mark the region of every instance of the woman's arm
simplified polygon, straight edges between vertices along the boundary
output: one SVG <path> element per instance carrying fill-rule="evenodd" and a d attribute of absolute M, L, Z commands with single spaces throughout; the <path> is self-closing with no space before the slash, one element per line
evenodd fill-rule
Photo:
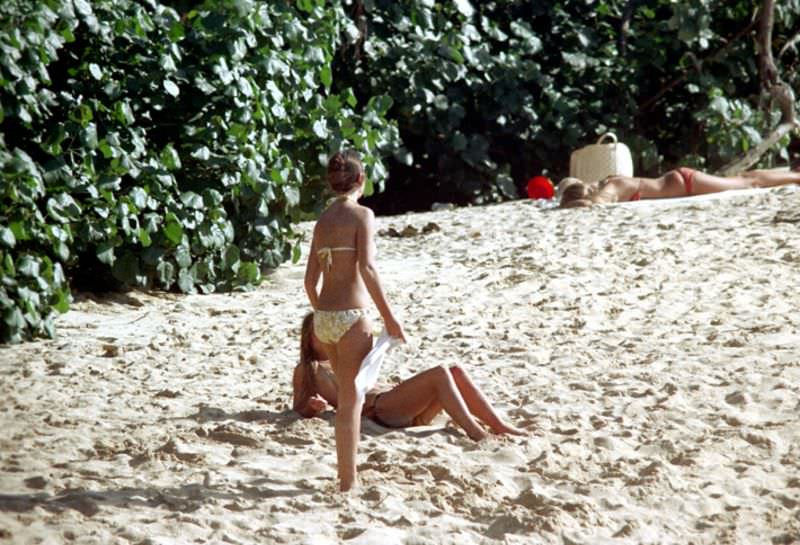
<path fill-rule="evenodd" d="M 357 232 L 357 247 L 359 267 L 359 271 L 369 294 L 373 300 L 383 320 L 389 335 L 406 340 L 403 328 L 395 318 L 384 293 L 375 262 L 374 223 L 374 213 L 369 209 L 365 209 L 364 221 Z"/>
<path fill-rule="evenodd" d="M 293 409 L 304 417 L 309 418 L 317 416 L 325 410 L 327 404 L 323 398 L 317 393 L 312 375 L 313 371 L 313 367 L 309 365 L 300 363 L 294 369 L 292 380 L 293 394 Z"/>
<path fill-rule="evenodd" d="M 613 176 L 605 179 L 598 183 L 598 187 L 592 198 L 593 203 L 606 204 L 620 202 L 622 194 L 628 193 L 630 180 L 619 176 Z M 632 196 L 636 191 L 630 191 Z"/>
<path fill-rule="evenodd" d="M 317 246 L 316 227 L 315 227 L 307 261 L 304 284 L 307 295 L 311 304 L 312 308 L 316 310 L 318 305 L 318 297 L 317 286 L 319 281 L 321 270 L 317 253 Z"/>

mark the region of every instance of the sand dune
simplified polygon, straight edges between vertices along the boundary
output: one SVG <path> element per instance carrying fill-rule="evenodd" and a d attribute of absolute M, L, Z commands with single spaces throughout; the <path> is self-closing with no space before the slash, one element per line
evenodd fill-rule
<path fill-rule="evenodd" d="M 362 487 L 350 495 L 336 494 L 333 416 L 304 421 L 289 410 L 290 373 L 297 357 L 299 321 L 308 308 L 302 286 L 303 264 L 282 266 L 255 292 L 203 296 L 133 293 L 102 298 L 80 293 L 71 311 L 58 320 L 58 339 L 0 349 L 0 543 L 157 544 L 203 543 L 368 544 L 787 544 L 800 542 L 800 189 L 789 187 L 719 199 L 573 210 L 544 210 L 529 201 L 379 219 L 379 266 L 391 299 L 414 342 L 392 352 L 383 369 L 388 383 L 438 363 L 462 363 L 511 422 L 530 430 L 527 438 L 494 438 L 476 445 L 443 416 L 422 429 L 388 430 L 365 420 L 359 458 Z"/>

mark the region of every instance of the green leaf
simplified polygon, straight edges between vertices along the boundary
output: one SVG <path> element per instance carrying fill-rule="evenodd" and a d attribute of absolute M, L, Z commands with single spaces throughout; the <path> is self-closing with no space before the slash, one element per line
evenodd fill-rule
<path fill-rule="evenodd" d="M 226 269 L 229 269 L 236 273 L 240 264 L 240 251 L 238 247 L 234 245 L 229 245 L 226 249 L 224 255 L 224 265 Z"/>
<path fill-rule="evenodd" d="M 182 24 L 179 22 L 175 22 L 170 28 L 169 35 L 170 39 L 174 42 L 178 42 L 185 37 L 185 31 Z"/>
<path fill-rule="evenodd" d="M 471 18 L 475 11 L 469 0 L 454 0 L 454 3 L 459 12 L 467 18 Z"/>
<path fill-rule="evenodd" d="M 127 284 L 140 284 L 139 279 L 139 265 L 137 257 L 129 251 L 123 254 L 120 258 L 115 261 L 112 267 L 112 272 L 115 278 Z"/>
<path fill-rule="evenodd" d="M 319 119 L 313 123 L 312 129 L 314 134 L 321 139 L 327 138 L 329 133 L 327 127 L 326 120 L 322 119 Z"/>
<path fill-rule="evenodd" d="M 300 190 L 298 187 L 291 185 L 282 185 L 281 189 L 286 199 L 287 205 L 292 206 L 297 206 L 300 201 Z"/>
<path fill-rule="evenodd" d="M 56 291 L 55 296 L 55 300 L 52 304 L 54 309 L 60 313 L 65 313 L 69 310 L 70 302 L 70 293 L 68 289 L 61 289 Z"/>
<path fill-rule="evenodd" d="M 332 84 L 332 72 L 329 66 L 326 65 L 321 69 L 320 74 L 320 78 L 323 84 L 328 91 Z"/>
<path fill-rule="evenodd" d="M 191 153 L 191 156 L 199 160 L 204 161 L 208 161 L 211 155 L 208 146 L 200 146 Z"/>
<path fill-rule="evenodd" d="M 298 9 L 307 13 L 311 13 L 314 9 L 314 5 L 312 0 L 297 0 L 297 5 Z"/>
<path fill-rule="evenodd" d="M 89 123 L 84 129 L 81 134 L 81 142 L 88 148 L 92 150 L 98 148 L 98 140 L 96 127 L 94 123 Z"/>
<path fill-rule="evenodd" d="M 392 106 L 394 101 L 391 96 L 385 95 L 378 95 L 374 96 L 368 101 L 367 108 L 371 110 L 375 110 L 377 114 L 384 117 Z"/>
<path fill-rule="evenodd" d="M 183 236 L 183 228 L 173 213 L 167 215 L 162 232 L 167 239 L 175 245 L 177 245 L 181 243 Z"/>
<path fill-rule="evenodd" d="M 96 251 L 96 255 L 99 261 L 105 264 L 109 265 L 113 265 L 114 261 L 115 261 L 114 246 L 112 243 L 106 242 L 99 244 Z"/>
<path fill-rule="evenodd" d="M 0 226 L 0 242 L 7 248 L 13 248 L 16 243 L 16 238 L 13 232 L 10 228 L 6 227 Z"/>
<path fill-rule="evenodd" d="M 72 0 L 75 8 L 81 15 L 87 16 L 91 16 L 93 13 L 91 4 L 86 0 Z"/>
<path fill-rule="evenodd" d="M 192 257 L 191 252 L 189 248 L 185 246 L 180 246 L 176 248 L 175 254 L 175 258 L 178 265 L 182 268 L 187 268 L 191 266 L 192 262 Z"/>
<path fill-rule="evenodd" d="M 195 292 L 195 277 L 190 269 L 183 268 L 179 270 L 178 281 L 178 286 L 180 290 L 184 293 L 190 294 Z"/>
<path fill-rule="evenodd" d="M 167 144 L 161 151 L 160 156 L 161 161 L 166 168 L 171 171 L 177 170 L 181 168 L 181 163 L 180 158 L 177 152 L 171 144 Z"/>
<path fill-rule="evenodd" d="M 62 262 L 66 262 L 70 258 L 70 253 L 69 246 L 62 241 L 57 241 L 53 243 L 53 249 L 55 254 Z"/>
<path fill-rule="evenodd" d="M 147 248 L 151 245 L 152 241 L 150 235 L 147 230 L 141 228 L 137 230 L 139 240 L 143 247 Z"/>
<path fill-rule="evenodd" d="M 354 94 L 352 88 L 348 88 L 344 90 L 345 100 L 349 106 L 354 108 L 358 103 L 357 99 Z"/>
<path fill-rule="evenodd" d="M 239 280 L 247 284 L 257 284 L 260 280 L 260 274 L 258 266 L 254 262 L 248 261 L 241 262 L 238 273 Z"/>
<path fill-rule="evenodd" d="M 166 289 L 169 289 L 175 281 L 175 266 L 169 261 L 161 260 L 156 267 L 156 270 L 160 284 Z"/>
<path fill-rule="evenodd" d="M 16 240 L 30 240 L 31 236 L 30 232 L 26 226 L 22 221 L 17 221 L 15 222 L 11 222 L 9 226 Z"/>
<path fill-rule="evenodd" d="M 94 63 L 90 63 L 88 68 L 90 73 L 94 79 L 98 80 L 98 81 L 102 79 L 103 76 L 102 71 L 98 65 Z"/>
<path fill-rule="evenodd" d="M 66 223 L 72 221 L 77 221 L 80 217 L 82 210 L 75 200 L 68 193 L 61 193 L 47 200 L 47 210 L 49 215 L 54 219 L 62 223 Z"/>
<path fill-rule="evenodd" d="M 201 196 L 191 191 L 186 191 L 181 194 L 180 197 L 181 202 L 188 208 L 202 210 L 204 206 L 203 200 Z"/>
<path fill-rule="evenodd" d="M 122 124 L 127 126 L 133 124 L 135 120 L 133 113 L 130 106 L 127 102 L 120 101 L 116 103 L 114 111 L 116 119 Z"/>
<path fill-rule="evenodd" d="M 23 314 L 17 306 L 5 310 L 3 317 L 4 322 L 12 333 L 17 333 L 25 327 L 25 320 Z"/>
<path fill-rule="evenodd" d="M 81 104 L 78 108 L 78 118 L 81 124 L 81 127 L 85 127 L 94 119 L 94 115 L 91 108 L 85 104 Z"/>
<path fill-rule="evenodd" d="M 129 197 L 137 209 L 141 210 L 145 208 L 147 203 L 147 194 L 143 188 L 139 187 L 133 187 L 129 193 Z"/>
<path fill-rule="evenodd" d="M 163 85 L 164 88 L 167 93 L 174 97 L 176 97 L 180 94 L 180 90 L 178 86 L 174 82 L 170 80 L 164 80 Z"/>

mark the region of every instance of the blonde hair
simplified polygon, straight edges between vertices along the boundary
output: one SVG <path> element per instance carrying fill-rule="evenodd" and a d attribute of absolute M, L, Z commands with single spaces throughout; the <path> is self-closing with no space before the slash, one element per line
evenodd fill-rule
<path fill-rule="evenodd" d="M 588 207 L 593 205 L 595 201 L 594 197 L 596 192 L 595 188 L 591 185 L 587 184 L 578 178 L 569 177 L 563 179 L 559 184 L 559 193 L 561 194 L 560 203 L 560 208 Z"/>

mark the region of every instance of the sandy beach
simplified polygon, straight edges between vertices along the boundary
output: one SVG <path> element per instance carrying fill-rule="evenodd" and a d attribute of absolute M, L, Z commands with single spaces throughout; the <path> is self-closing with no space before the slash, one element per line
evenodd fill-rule
<path fill-rule="evenodd" d="M 555 544 L 562 545 L 695 544 L 800 544 L 800 187 L 787 187 L 706 200 L 632 204 L 572 210 L 546 210 L 531 201 L 379 218 L 378 263 L 388 295 L 413 342 L 390 353 L 381 380 L 389 384 L 435 364 L 461 363 L 510 422 L 529 431 L 528 437 L 497 437 L 475 444 L 443 415 L 427 427 L 391 430 L 364 419 L 359 456 L 360 488 L 352 494 L 337 493 L 332 411 L 308 421 L 290 411 L 291 371 L 297 359 L 300 320 L 309 307 L 303 291 L 304 261 L 279 267 L 256 291 L 202 296 L 135 292 L 101 297 L 78 293 L 71 311 L 58 319 L 58 339 L 0 348 L 0 544 L 194 544 Z"/>

